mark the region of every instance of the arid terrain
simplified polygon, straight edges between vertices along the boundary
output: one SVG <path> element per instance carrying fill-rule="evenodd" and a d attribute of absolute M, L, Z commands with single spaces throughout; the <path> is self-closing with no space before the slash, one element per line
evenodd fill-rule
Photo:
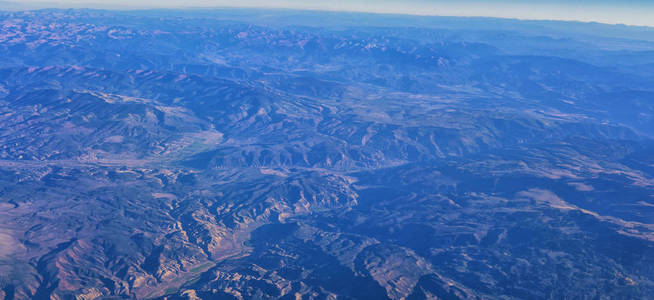
<path fill-rule="evenodd" d="M 598 24 L 283 11 L 231 10 L 217 11 L 159 11 L 41 10 L 0 14 L 0 299 L 622 299 L 646 299 L 654 293 L 654 29 Z"/>

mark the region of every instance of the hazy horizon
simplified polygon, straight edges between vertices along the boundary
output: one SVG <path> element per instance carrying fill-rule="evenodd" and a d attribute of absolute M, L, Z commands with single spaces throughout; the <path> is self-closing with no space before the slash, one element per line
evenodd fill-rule
<path fill-rule="evenodd" d="M 532 0 L 522 1 L 500 0 L 465 0 L 456 2 L 437 0 L 417 0 L 405 1 L 383 0 L 377 1 L 365 0 L 345 1 L 347 0 L 315 1 L 308 3 L 297 0 L 281 0 L 273 1 L 249 0 L 236 2 L 221 0 L 189 0 L 185 1 L 175 0 L 117 0 L 95 4 L 93 0 L 59 0 L 55 1 L 29 0 L 22 1 L 4 1 L 11 5 L 15 5 L 19 8 L 46 8 L 50 7 L 67 8 L 139 9 L 152 8 L 196 8 L 203 7 L 258 8 L 339 11 L 404 14 L 430 16 L 496 17 L 501 18 L 511 18 L 533 20 L 555 20 L 593 22 L 654 27 L 654 3 L 640 0 L 622 1 L 603 0 L 597 1 L 580 0 L 576 1 L 552 1 Z"/>

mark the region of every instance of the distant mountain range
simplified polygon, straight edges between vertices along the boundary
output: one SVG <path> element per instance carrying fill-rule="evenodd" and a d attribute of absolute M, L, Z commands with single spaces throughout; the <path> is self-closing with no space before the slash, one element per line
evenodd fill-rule
<path fill-rule="evenodd" d="M 654 289 L 654 29 L 579 23 L 258 10 L 156 11 L 51 10 L 0 12 L 0 180 L 0 299 L 646 299 Z"/>

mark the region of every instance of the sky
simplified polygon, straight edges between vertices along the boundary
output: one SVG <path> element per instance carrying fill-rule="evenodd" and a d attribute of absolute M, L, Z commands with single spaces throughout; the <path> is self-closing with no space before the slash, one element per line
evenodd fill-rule
<path fill-rule="evenodd" d="M 451 16 L 477 16 L 545 20 L 564 20 L 587 21 L 615 24 L 650 26 L 654 27 L 654 0 L 507 0 L 347 0 L 241 0 L 237 1 L 220 0 L 66 0 L 12 0 L 24 4 L 38 5 L 40 7 L 54 7 L 127 8 L 237 7 L 276 8 L 305 9 L 337 11 L 356 11 L 361 12 Z"/>

